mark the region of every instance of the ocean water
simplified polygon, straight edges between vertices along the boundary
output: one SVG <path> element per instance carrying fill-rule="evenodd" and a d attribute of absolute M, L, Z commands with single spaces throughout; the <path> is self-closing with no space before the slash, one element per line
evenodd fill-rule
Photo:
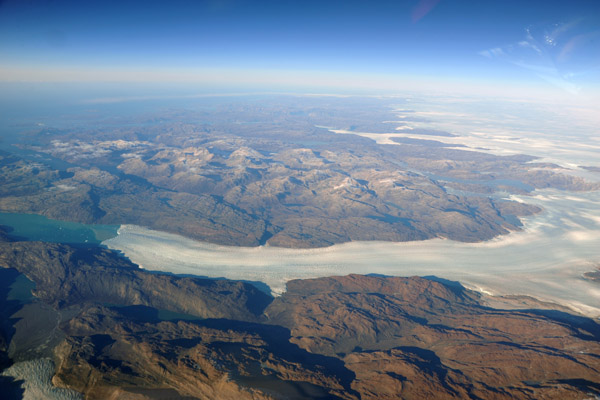
<path fill-rule="evenodd" d="M 0 213 L 0 225 L 4 226 L 9 228 L 9 234 L 20 239 L 31 241 L 41 241 L 57 243 L 84 244 L 99 244 L 103 241 L 112 237 L 116 236 L 119 225 L 90 225 L 79 223 L 51 219 L 44 216 L 34 214 L 12 213 Z"/>

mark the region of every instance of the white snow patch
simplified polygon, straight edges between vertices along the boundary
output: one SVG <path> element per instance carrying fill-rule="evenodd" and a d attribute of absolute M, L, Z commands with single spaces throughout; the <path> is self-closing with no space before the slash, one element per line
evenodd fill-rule
<path fill-rule="evenodd" d="M 51 359 L 45 358 L 27 361 L 18 362 L 3 371 L 0 375 L 13 378 L 17 381 L 23 381 L 21 388 L 24 389 L 22 400 L 79 400 L 83 399 L 83 394 L 70 389 L 54 387 L 51 381 L 54 374 L 54 364 Z"/>

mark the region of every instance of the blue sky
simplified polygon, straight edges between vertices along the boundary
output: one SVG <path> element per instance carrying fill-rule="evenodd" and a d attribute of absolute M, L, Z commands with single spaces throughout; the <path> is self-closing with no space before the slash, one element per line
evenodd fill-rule
<path fill-rule="evenodd" d="M 7 0 L 0 3 L 0 81 L 134 81 L 221 82 L 291 85 L 305 82 L 317 85 L 384 85 L 388 82 L 408 83 L 448 82 L 503 86 L 508 85 L 552 89 L 571 95 L 600 88 L 600 1 L 427 0 L 381 1 L 252 1 L 230 0 L 192 1 L 122 1 L 116 2 Z"/>

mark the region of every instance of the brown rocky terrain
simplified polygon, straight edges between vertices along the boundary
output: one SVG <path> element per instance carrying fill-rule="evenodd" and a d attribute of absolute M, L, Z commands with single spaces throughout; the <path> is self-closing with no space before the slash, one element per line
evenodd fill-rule
<path fill-rule="evenodd" d="M 427 121 L 381 99 L 323 99 L 281 96 L 258 101 L 239 99 L 212 104 L 208 109 L 175 110 L 111 120 L 110 125 L 89 125 L 65 129 L 42 128 L 21 134 L 20 148 L 35 152 L 26 159 L 6 153 L 0 154 L 0 211 L 42 214 L 55 219 L 102 224 L 134 224 L 219 244 L 254 246 L 265 244 L 284 247 L 320 247 L 356 240 L 410 241 L 439 237 L 468 242 L 482 241 L 520 229 L 519 218 L 541 211 L 538 207 L 507 200 L 496 193 L 527 194 L 536 189 L 596 190 L 599 185 L 568 174 L 568 170 L 526 155 L 498 156 L 466 148 L 447 147 L 442 138 L 456 136 L 449 132 L 417 126 L 409 132 L 426 139 L 400 138 L 398 145 L 378 145 L 373 140 L 355 135 L 332 133 L 328 128 L 377 134 L 394 131 L 399 121 Z M 50 155 L 60 164 L 45 160 Z M 439 140 L 428 140 L 434 134 Z"/>
<path fill-rule="evenodd" d="M 0 209 L 6 212 L 21 212 L 34 213 L 60 219 L 86 223 L 100 223 L 110 221 L 142 225 L 195 237 L 202 237 L 209 241 L 220 243 L 236 243 L 240 245 L 256 245 L 264 233 L 265 223 L 209 195 L 194 195 L 158 189 L 141 180 L 125 177 L 120 178 L 108 172 L 95 168 L 88 169 L 76 168 L 60 172 L 40 164 L 32 164 L 16 157 L 0 153 L 0 186 L 4 189 L 4 183 L 8 183 L 0 201 Z M 21 187 L 21 191 L 13 191 L 12 186 Z"/>
<path fill-rule="evenodd" d="M 581 399 L 600 395 L 600 324 L 590 319 L 551 309 L 506 310 L 485 306 L 480 295 L 452 282 L 414 277 L 406 278 L 355 275 L 288 282 L 288 291 L 274 300 L 246 283 L 152 274 L 139 269 L 113 252 L 96 248 L 76 248 L 65 245 L 17 242 L 0 244 L 0 266 L 24 274 L 35 283 L 37 300 L 53 306 L 63 317 L 58 326 L 63 337 L 53 352 L 56 365 L 54 384 L 76 389 L 90 399 L 118 398 L 141 399 L 181 398 L 223 399 L 304 398 L 382 399 L 409 398 L 550 399 Z"/>
<path fill-rule="evenodd" d="M 254 320 L 271 298 L 247 283 L 219 280 L 204 280 L 147 273 L 114 252 L 97 248 L 76 248 L 65 245 L 36 242 L 18 242 L 16 243 L 0 243 L 0 265 L 6 268 L 15 268 L 36 284 L 35 296 L 47 303 L 59 308 L 91 302 L 110 303 L 118 305 L 138 304 L 189 314 L 203 318 L 232 318 L 242 320 Z"/>
<path fill-rule="evenodd" d="M 334 398 L 336 393 L 345 398 L 350 371 L 343 368 L 341 361 L 308 353 L 289 342 L 289 332 L 283 328 L 228 320 L 162 321 L 152 317 L 152 310 L 137 306 L 122 309 L 90 308 L 62 327 L 69 337 L 55 350 L 59 361 L 55 382 L 83 392 L 91 399 L 101 399 L 124 393 L 145 393 L 151 397 L 169 388 L 173 395 L 204 399 L 267 398 L 289 395 L 293 398 L 303 398 L 302 393 L 313 393 L 315 397 Z"/>
<path fill-rule="evenodd" d="M 360 275 L 291 281 L 283 295 L 274 299 L 249 283 L 148 273 L 113 251 L 93 246 L 22 242 L 0 226 L 0 370 L 15 362 L 53 358 L 55 385 L 79 390 L 88 399 L 468 399 L 583 399 L 600 397 L 600 324 L 559 306 L 519 296 L 484 297 L 457 284 L 436 278 L 364 276 Z M 0 211 L 35 213 L 62 220 L 102 224 L 135 224 L 220 244 L 252 246 L 317 247 L 356 240 L 406 241 L 440 237 L 469 242 L 482 241 L 520 229 L 519 218 L 542 211 L 538 207 L 507 199 L 506 193 L 526 195 L 536 189 L 597 190 L 600 186 L 569 174 L 568 170 L 526 155 L 498 156 L 443 142 L 457 135 L 427 126 L 428 119 L 381 99 L 294 98 L 285 96 L 266 99 L 212 99 L 204 106 L 156 112 L 149 115 L 65 120 L 60 130 L 41 125 L 31 131 L 19 133 L 0 155 Z M 394 139 L 398 145 L 382 145 L 353 133 L 388 133 L 392 131 L 414 136 Z M 0 394 L 22 395 L 21 381 L 1 375 Z M 585 279 L 598 280 L 597 270 L 584 274 Z M 417 125 L 402 129 L 397 119 Z M 329 129 L 350 132 L 343 135 Z"/>
<path fill-rule="evenodd" d="M 240 245 L 257 245 L 263 243 L 286 247 L 319 247 L 352 240 L 378 240 L 401 241 L 445 237 L 461 241 L 480 241 L 518 229 L 511 216 L 525 216 L 540 211 L 537 207 L 520 203 L 477 196 L 460 196 L 449 193 L 435 181 L 425 176 L 400 170 L 397 165 L 382 165 L 378 158 L 367 154 L 355 155 L 349 152 L 318 152 L 308 149 L 288 149 L 268 159 L 249 148 L 232 150 L 227 159 L 202 147 L 194 148 L 161 150 L 147 160 L 142 156 L 125 159 L 113 173 L 97 168 L 74 167 L 62 172 L 42 166 L 34 167 L 22 160 L 4 155 L 0 175 L 4 181 L 23 188 L 18 192 L 7 191 L 0 199 L 0 211 L 36 213 L 58 219 L 89 223 L 116 224 L 125 223 L 141 225 L 216 243 Z M 201 166 L 203 156 L 210 157 L 212 165 Z"/>
<path fill-rule="evenodd" d="M 577 384 L 587 385 L 583 392 L 598 390 L 597 374 L 600 367 L 599 324 L 564 313 L 535 310 L 508 311 L 482 307 L 477 295 L 464 289 L 421 278 L 391 278 L 351 276 L 289 282 L 287 293 L 273 302 L 265 312 L 271 320 L 291 329 L 292 342 L 312 352 L 339 357 L 357 375 L 351 386 L 365 398 L 580 398 L 584 395 Z"/>

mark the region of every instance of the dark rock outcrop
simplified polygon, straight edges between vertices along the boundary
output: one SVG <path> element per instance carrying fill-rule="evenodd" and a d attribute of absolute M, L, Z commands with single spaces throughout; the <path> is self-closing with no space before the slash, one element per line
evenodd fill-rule
<path fill-rule="evenodd" d="M 592 320 L 556 310 L 505 310 L 485 307 L 479 295 L 455 283 L 415 277 L 406 278 L 353 275 L 288 282 L 288 291 L 274 300 L 246 283 L 150 274 L 113 252 L 98 248 L 78 248 L 54 243 L 0 243 L 0 266 L 21 272 L 36 283 L 35 296 L 59 310 L 61 342 L 53 349 L 57 368 L 53 383 L 80 391 L 89 399 L 119 398 L 128 399 L 157 398 L 246 399 L 286 398 L 361 399 L 419 399 L 423 398 L 506 399 L 578 399 L 600 395 L 600 325 Z"/>
<path fill-rule="evenodd" d="M 500 310 L 481 306 L 477 295 L 457 285 L 445 284 L 418 277 L 404 278 L 351 275 L 347 276 L 288 282 L 288 292 L 270 304 L 265 313 L 269 322 L 290 328 L 293 343 L 311 352 L 338 357 L 357 375 L 352 386 L 364 398 L 499 398 L 580 398 L 587 393 L 599 393 L 600 351 L 600 325 L 593 321 L 557 311 L 547 312 L 536 310 Z"/>
<path fill-rule="evenodd" d="M 108 303 L 120 305 L 143 305 L 206 318 L 228 318 L 254 321 L 270 301 L 270 297 L 249 284 L 240 282 L 182 277 L 145 272 L 115 252 L 94 247 L 86 248 L 78 248 L 66 245 L 35 242 L 20 242 L 16 243 L 0 243 L 0 266 L 7 268 L 14 268 L 36 283 L 35 295 L 45 302 L 57 307 L 66 307 L 71 305 L 87 303 Z"/>

